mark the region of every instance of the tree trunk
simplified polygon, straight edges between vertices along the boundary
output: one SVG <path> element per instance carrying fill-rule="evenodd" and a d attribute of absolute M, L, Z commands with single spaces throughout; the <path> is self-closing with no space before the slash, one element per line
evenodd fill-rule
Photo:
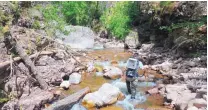
<path fill-rule="evenodd" d="M 28 67 L 32 74 L 32 77 L 33 75 L 40 85 L 42 89 L 47 89 L 48 85 L 39 75 L 37 71 L 35 66 L 29 57 L 24 50 L 20 44 L 20 42 L 19 44 L 16 40 L 16 45 L 14 47 L 16 51 L 23 60 L 24 61 L 26 66 Z"/>

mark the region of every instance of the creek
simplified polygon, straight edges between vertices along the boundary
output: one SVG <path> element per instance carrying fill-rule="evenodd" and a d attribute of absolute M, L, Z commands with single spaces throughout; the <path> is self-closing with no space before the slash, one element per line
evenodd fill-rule
<path fill-rule="evenodd" d="M 69 90 L 63 92 L 68 95 L 75 93 L 75 92 L 88 86 L 90 88 L 91 92 L 97 91 L 102 85 L 102 84 L 107 83 L 121 87 L 123 89 L 120 89 L 123 94 L 125 95 L 125 99 L 117 101 L 116 103 L 112 105 L 108 105 L 104 107 L 99 108 L 101 110 L 144 110 L 148 109 L 169 110 L 163 106 L 163 100 L 164 100 L 162 96 L 158 94 L 150 95 L 149 95 L 144 92 L 158 85 L 154 82 L 146 81 L 137 83 L 137 90 L 136 99 L 132 100 L 127 92 L 126 86 L 125 83 L 125 78 L 123 77 L 113 80 L 104 78 L 103 76 L 99 76 L 99 74 L 102 74 L 103 68 L 105 66 L 114 66 L 119 68 L 124 72 L 125 72 L 125 68 L 126 62 L 131 55 L 132 55 L 131 52 L 126 51 L 122 49 L 117 49 L 113 48 L 115 49 L 100 49 L 92 50 L 88 51 L 87 55 L 90 57 L 95 59 L 94 63 L 96 70 L 97 71 L 90 72 L 90 73 L 84 70 L 83 69 L 82 76 L 82 80 L 80 84 L 76 85 L 71 85 Z M 98 110 L 98 108 L 88 108 L 88 109 L 83 106 L 82 105 L 81 100 L 79 103 L 75 104 L 72 108 L 72 110 Z M 85 64 L 89 63 L 90 61 L 91 60 L 84 58 L 86 57 L 81 57 L 80 60 Z M 161 75 L 159 73 L 155 73 L 156 77 Z M 138 73 L 141 74 L 143 73 Z"/>

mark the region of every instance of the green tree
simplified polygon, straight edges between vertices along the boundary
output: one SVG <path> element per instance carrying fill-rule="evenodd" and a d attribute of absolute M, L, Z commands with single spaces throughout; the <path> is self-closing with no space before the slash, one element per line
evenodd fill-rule
<path fill-rule="evenodd" d="M 105 12 L 101 17 L 101 21 L 105 27 L 106 28 L 110 31 L 113 36 L 115 36 L 120 39 L 124 39 L 125 37 L 129 32 L 131 26 L 130 26 L 132 19 L 131 19 L 134 15 L 133 16 L 131 12 L 132 10 L 132 4 L 133 6 L 134 2 L 116 2 L 112 7 L 105 11 Z"/>

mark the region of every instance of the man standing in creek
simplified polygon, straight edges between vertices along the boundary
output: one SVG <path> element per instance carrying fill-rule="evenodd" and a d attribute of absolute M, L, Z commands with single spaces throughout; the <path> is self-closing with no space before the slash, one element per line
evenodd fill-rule
<path fill-rule="evenodd" d="M 139 59 L 139 55 L 138 53 L 134 53 L 132 58 L 129 58 L 127 62 L 126 78 L 126 82 L 128 93 L 131 94 L 131 99 L 135 99 L 136 91 L 136 84 L 138 81 L 138 75 L 139 77 L 138 73 L 138 69 L 143 69 L 143 65 L 141 61 Z"/>

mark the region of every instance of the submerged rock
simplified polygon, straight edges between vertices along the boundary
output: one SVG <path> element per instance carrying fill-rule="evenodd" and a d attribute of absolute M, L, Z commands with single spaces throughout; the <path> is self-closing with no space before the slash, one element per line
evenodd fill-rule
<path fill-rule="evenodd" d="M 87 65 L 87 72 L 92 72 L 95 68 L 94 64 L 92 63 L 94 62 L 89 62 Z"/>
<path fill-rule="evenodd" d="M 71 109 L 72 110 L 88 110 L 82 106 L 78 103 L 76 105 L 75 103 Z"/>
<path fill-rule="evenodd" d="M 118 97 L 124 96 L 119 89 L 119 88 L 116 87 L 108 83 L 106 83 L 102 85 L 99 89 L 99 90 L 92 93 L 90 93 L 86 95 L 85 96 L 82 101 L 83 106 L 85 106 L 87 108 L 91 108 L 97 106 L 95 107 L 100 107 L 105 105 L 109 105 L 114 103 L 120 98 Z"/>

